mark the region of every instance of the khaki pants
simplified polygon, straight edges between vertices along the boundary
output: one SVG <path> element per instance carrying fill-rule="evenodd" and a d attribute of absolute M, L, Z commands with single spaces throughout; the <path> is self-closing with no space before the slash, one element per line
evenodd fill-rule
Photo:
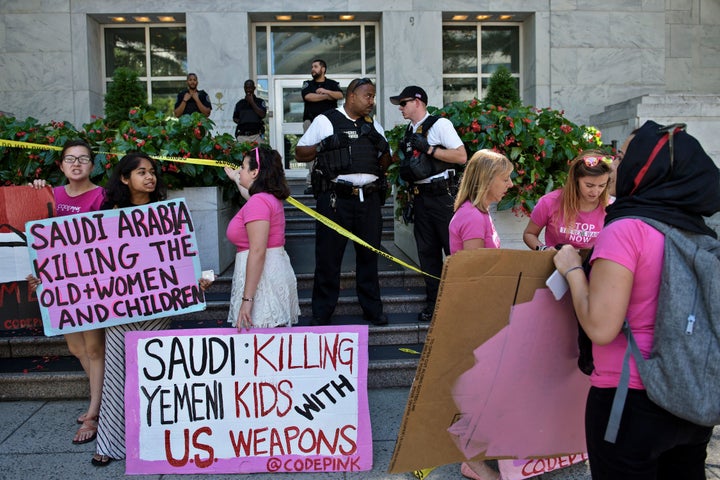
<path fill-rule="evenodd" d="M 262 135 L 260 134 L 256 134 L 254 135 L 246 136 L 238 135 L 236 138 L 237 141 L 242 143 L 243 142 L 254 143 L 259 145 L 261 143 L 262 139 Z"/>

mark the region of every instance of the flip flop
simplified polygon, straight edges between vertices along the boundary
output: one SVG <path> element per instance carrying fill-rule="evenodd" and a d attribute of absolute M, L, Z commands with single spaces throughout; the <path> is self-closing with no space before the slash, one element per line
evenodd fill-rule
<path fill-rule="evenodd" d="M 77 418 L 76 421 L 77 424 L 81 424 L 88 419 L 88 417 L 87 413 L 84 413 Z M 99 414 L 96 419 L 100 420 L 99 419 Z"/>
<path fill-rule="evenodd" d="M 84 444 L 89 442 L 95 439 L 97 435 L 98 423 L 96 419 L 86 419 L 81 426 L 77 431 L 75 437 L 89 433 L 90 435 L 83 439 L 79 440 L 73 439 L 72 443 L 76 445 Z"/>
<path fill-rule="evenodd" d="M 106 466 L 111 463 L 114 459 L 105 455 L 101 455 L 96 453 L 91 460 L 92 465 L 99 467 L 103 467 Z"/>

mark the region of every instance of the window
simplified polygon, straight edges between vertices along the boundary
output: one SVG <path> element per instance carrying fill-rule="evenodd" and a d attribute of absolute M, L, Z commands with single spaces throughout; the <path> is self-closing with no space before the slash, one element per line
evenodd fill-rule
<path fill-rule="evenodd" d="M 256 29 L 256 71 L 259 78 L 265 76 L 297 75 L 308 76 L 312 59 L 321 58 L 328 64 L 328 76 L 333 78 L 339 76 L 374 76 L 376 72 L 375 56 L 376 52 L 375 24 L 275 25 L 257 24 Z M 270 44 L 271 51 L 268 56 L 268 40 Z"/>
<path fill-rule="evenodd" d="M 443 103 L 447 104 L 456 101 L 468 100 L 475 97 L 482 98 L 485 94 L 489 79 L 498 67 L 502 65 L 508 68 L 517 82 L 518 90 L 520 90 L 520 29 L 518 25 L 457 24 L 443 24 Z"/>
<path fill-rule="evenodd" d="M 103 35 L 104 45 L 104 71 L 106 85 L 112 81 L 112 75 L 117 67 L 127 67 L 135 71 L 147 89 L 148 101 L 159 109 L 172 113 L 177 93 L 186 87 L 187 62 L 186 29 L 184 25 L 139 25 L 114 27 L 109 25 L 104 27 Z"/>

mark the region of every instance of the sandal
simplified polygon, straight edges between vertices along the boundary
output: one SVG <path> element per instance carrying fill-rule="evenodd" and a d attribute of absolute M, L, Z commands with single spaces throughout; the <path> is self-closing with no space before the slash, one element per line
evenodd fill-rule
<path fill-rule="evenodd" d="M 465 477 L 474 480 L 487 480 L 491 479 L 498 480 L 502 480 L 500 475 L 485 464 L 478 465 L 479 469 L 483 472 L 482 474 L 472 469 L 468 463 L 464 462 L 461 465 L 461 474 Z"/>
<path fill-rule="evenodd" d="M 96 452 L 91 460 L 92 465 L 99 467 L 103 467 L 106 466 L 114 460 L 114 459 L 105 455 L 97 454 Z"/>
<path fill-rule="evenodd" d="M 88 417 L 87 413 L 84 413 L 78 417 L 76 421 L 77 424 L 81 424 L 87 420 L 88 418 Z"/>
<path fill-rule="evenodd" d="M 73 444 L 78 445 L 87 443 L 95 439 L 97 435 L 98 426 L 97 417 L 94 419 L 87 419 L 82 423 L 80 428 L 78 429 L 72 442 Z"/>

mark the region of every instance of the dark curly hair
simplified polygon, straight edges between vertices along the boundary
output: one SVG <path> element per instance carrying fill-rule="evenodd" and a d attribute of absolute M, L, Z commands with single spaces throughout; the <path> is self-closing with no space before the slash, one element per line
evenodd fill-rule
<path fill-rule="evenodd" d="M 286 180 L 284 167 L 281 155 L 278 151 L 265 146 L 260 146 L 245 153 L 243 161 L 249 161 L 249 170 L 254 170 L 258 169 L 258 174 L 249 190 L 250 195 L 257 193 L 263 192 L 271 194 L 277 198 L 283 200 L 290 196 L 290 189 Z M 256 156 L 261 160 L 259 166 Z"/>
<path fill-rule="evenodd" d="M 105 187 L 105 200 L 101 208 L 103 209 L 122 208 L 132 206 L 131 199 L 131 194 L 128 186 L 121 179 L 129 179 L 132 171 L 136 169 L 142 160 L 144 159 L 150 162 L 156 174 L 156 183 L 155 190 L 150 193 L 150 202 L 156 202 L 166 199 L 166 188 L 164 183 L 160 174 L 160 168 L 155 160 L 145 153 L 137 151 L 135 152 L 129 152 L 120 159 Z"/>

